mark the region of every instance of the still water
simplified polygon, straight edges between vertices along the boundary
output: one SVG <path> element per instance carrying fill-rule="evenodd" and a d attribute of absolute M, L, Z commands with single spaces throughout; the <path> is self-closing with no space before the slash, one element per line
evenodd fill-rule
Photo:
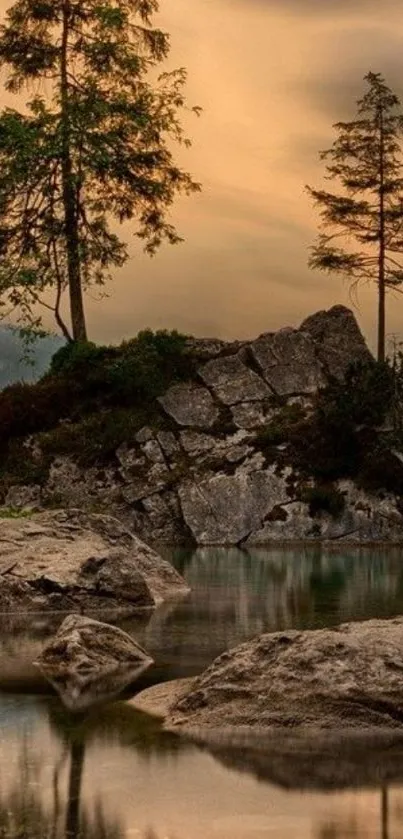
<path fill-rule="evenodd" d="M 306 765 L 301 783 L 288 784 L 258 779 L 256 767 L 239 752 L 236 765 L 160 730 L 158 722 L 134 709 L 124 698 L 79 717 L 70 716 L 48 689 L 32 664 L 48 634 L 60 623 L 60 617 L 2 616 L 0 634 L 0 839 L 216 839 L 373 839 L 403 839 L 403 759 L 401 785 L 371 778 L 366 787 L 323 790 L 315 785 L 315 772 Z M 329 626 L 346 620 L 403 615 L 403 558 L 401 549 L 327 550 L 298 548 L 293 550 L 255 550 L 248 553 L 237 550 L 215 549 L 177 552 L 170 557 L 192 585 L 192 594 L 179 601 L 162 605 L 156 612 L 120 624 L 148 649 L 157 663 L 143 678 L 142 686 L 167 679 L 197 674 L 226 648 L 261 632 L 284 628 Z"/>

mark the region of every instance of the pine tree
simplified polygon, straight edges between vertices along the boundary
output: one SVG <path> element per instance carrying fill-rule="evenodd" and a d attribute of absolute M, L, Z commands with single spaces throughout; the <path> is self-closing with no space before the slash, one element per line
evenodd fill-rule
<path fill-rule="evenodd" d="M 338 135 L 330 149 L 321 153 L 321 158 L 327 161 L 326 178 L 337 181 L 342 190 L 336 194 L 306 187 L 320 211 L 322 232 L 311 250 L 310 267 L 343 274 L 350 280 L 353 290 L 362 282 L 373 282 L 377 285 L 378 303 L 378 332 L 377 349 L 378 361 L 385 358 L 385 300 L 388 289 L 396 289 L 403 283 L 403 181 L 401 139 L 403 131 L 403 119 L 398 98 L 387 86 L 382 76 L 377 73 L 368 73 L 364 80 L 367 84 L 365 95 L 357 103 L 357 118 L 350 122 L 339 122 L 334 127 Z"/>
<path fill-rule="evenodd" d="M 154 254 L 164 240 L 175 245 L 181 239 L 169 219 L 169 210 L 178 192 L 190 193 L 200 188 L 187 173 L 174 163 L 172 148 L 177 143 L 189 145 L 180 121 L 180 113 L 187 107 L 184 94 L 185 70 L 158 73 L 158 66 L 169 54 L 169 37 L 152 25 L 153 14 L 158 11 L 158 0 L 17 0 L 7 12 L 5 24 L 0 28 L 0 65 L 8 69 L 7 88 L 15 93 L 28 86 L 35 91 L 23 114 L 8 108 L 0 117 L 0 288 L 3 306 L 17 309 L 19 322 L 40 329 L 39 302 L 51 309 L 66 338 L 82 341 L 87 339 L 83 293 L 91 284 L 102 285 L 110 276 L 111 268 L 123 265 L 128 257 L 127 248 L 110 225 L 131 219 L 147 253 Z M 68 288 L 72 332 L 63 321 L 60 310 L 62 294 Z M 50 303 L 49 290 L 55 293 L 54 303 Z"/>

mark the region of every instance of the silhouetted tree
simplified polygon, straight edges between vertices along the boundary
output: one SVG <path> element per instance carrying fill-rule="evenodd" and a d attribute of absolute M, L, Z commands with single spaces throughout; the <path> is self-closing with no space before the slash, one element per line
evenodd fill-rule
<path fill-rule="evenodd" d="M 327 161 L 326 177 L 339 183 L 342 191 L 334 193 L 307 187 L 309 193 L 319 208 L 323 232 L 311 251 L 310 266 L 332 273 L 339 272 L 348 277 L 354 288 L 362 281 L 376 282 L 378 294 L 378 360 L 385 360 L 385 297 L 388 289 L 400 286 L 403 281 L 403 193 L 401 142 L 403 131 L 403 118 L 398 97 L 388 88 L 380 73 L 368 73 L 365 77 L 367 89 L 363 98 L 358 101 L 357 118 L 350 122 L 340 122 L 335 125 L 337 137 L 330 149 L 321 153 L 321 158 Z"/>
<path fill-rule="evenodd" d="M 27 105 L 26 113 L 7 109 L 0 118 L 0 291 L 5 305 L 18 310 L 20 322 L 39 329 L 38 302 L 51 309 L 66 339 L 85 341 L 87 334 L 82 291 L 91 284 L 102 285 L 113 267 L 122 265 L 128 257 L 126 246 L 110 227 L 110 221 L 136 220 L 136 231 L 148 253 L 154 254 L 164 240 L 174 244 L 181 240 L 166 214 L 178 192 L 189 193 L 199 188 L 190 175 L 175 164 L 172 149 L 175 142 L 188 144 L 178 117 L 186 106 L 184 95 L 185 73 L 184 69 L 158 74 L 158 66 L 169 53 L 169 37 L 152 25 L 153 14 L 159 10 L 157 0 L 19 0 L 8 9 L 0 34 L 0 65 L 9 70 L 7 89 L 17 92 L 34 81 L 37 93 Z M 69 293 L 71 333 L 60 314 L 61 295 L 66 288 Z M 49 303 L 48 290 L 55 291 L 55 303 Z"/>

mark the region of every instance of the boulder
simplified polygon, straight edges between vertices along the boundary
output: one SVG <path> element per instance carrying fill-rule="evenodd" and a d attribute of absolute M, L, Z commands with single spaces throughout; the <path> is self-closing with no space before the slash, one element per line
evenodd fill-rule
<path fill-rule="evenodd" d="M 337 305 L 326 311 L 320 311 L 307 318 L 301 325 L 300 330 L 310 336 L 314 343 L 317 357 L 327 374 L 341 379 L 352 361 L 367 361 L 372 358 L 356 320 L 351 310 L 341 305 Z"/>
<path fill-rule="evenodd" d="M 219 400 L 226 405 L 231 406 L 241 402 L 248 402 L 261 401 L 273 395 L 271 390 L 261 377 L 244 363 L 240 355 L 235 355 L 210 361 L 198 371 L 200 376 L 211 389 Z"/>
<path fill-rule="evenodd" d="M 173 418 L 180 426 L 185 426 L 209 429 L 214 425 L 219 416 L 219 409 L 216 405 L 210 393 L 206 388 L 190 383 L 180 383 L 169 388 L 163 396 L 158 400 L 167 414 Z"/>
<path fill-rule="evenodd" d="M 108 700 L 117 695 L 123 688 L 141 675 L 154 661 L 128 634 L 113 626 L 76 614 L 67 617 L 60 626 L 56 634 L 45 646 L 36 662 L 42 673 L 58 692 L 64 704 L 71 710 L 83 710 L 98 702 Z"/>
<path fill-rule="evenodd" d="M 250 533 L 259 529 L 267 513 L 275 506 L 287 500 L 287 491 L 286 476 L 277 475 L 273 468 L 262 471 L 248 471 L 247 464 L 245 470 L 240 466 L 234 475 L 220 474 L 200 481 L 186 482 L 179 487 L 179 495 L 183 516 L 197 543 L 201 545 L 216 544 L 237 544 L 244 540 Z"/>
<path fill-rule="evenodd" d="M 4 612 L 19 608 L 32 611 L 53 610 L 108 610 L 114 612 L 129 614 L 139 608 L 150 608 L 163 599 L 188 591 L 185 582 L 175 570 L 153 550 L 134 536 L 122 523 L 112 517 L 71 510 L 41 513 L 17 519 L 0 519 L 0 606 Z"/>
<path fill-rule="evenodd" d="M 395 730 L 403 734 L 403 617 L 390 620 L 373 620 L 342 625 L 336 628 L 301 631 L 291 630 L 262 635 L 223 654 L 198 678 L 189 691 L 170 708 L 167 719 L 168 724 L 198 730 L 245 726 L 275 731 L 330 731 Z"/>

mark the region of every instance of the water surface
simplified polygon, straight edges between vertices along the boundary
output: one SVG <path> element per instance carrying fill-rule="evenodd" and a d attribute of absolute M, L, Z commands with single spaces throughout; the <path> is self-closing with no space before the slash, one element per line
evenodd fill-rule
<path fill-rule="evenodd" d="M 232 767 L 204 750 L 161 731 L 157 721 L 135 711 L 129 702 L 120 701 L 95 709 L 82 718 L 67 714 L 31 664 L 47 636 L 60 623 L 60 616 L 37 616 L 28 619 L 23 616 L 1 616 L 0 639 L 0 839 L 195 839 L 295 839 L 361 839 L 375 837 L 403 839 L 403 783 L 379 786 L 375 778 L 368 788 L 303 792 L 307 778 L 301 779 L 301 789 L 285 789 L 282 785 L 259 780 L 246 760 Z M 182 600 L 163 605 L 151 615 L 143 615 L 120 624 L 147 648 L 157 662 L 140 685 L 198 673 L 222 650 L 258 633 L 288 627 L 313 627 L 333 625 L 343 621 L 403 614 L 403 566 L 401 549 L 325 550 L 313 549 L 239 551 L 218 549 L 176 552 L 172 557 L 192 587 L 192 593 Z"/>

